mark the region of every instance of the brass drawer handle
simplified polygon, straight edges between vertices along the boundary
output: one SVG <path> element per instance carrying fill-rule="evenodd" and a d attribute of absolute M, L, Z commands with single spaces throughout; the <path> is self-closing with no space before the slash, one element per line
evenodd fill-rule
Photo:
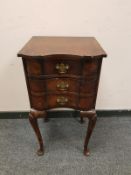
<path fill-rule="evenodd" d="M 69 86 L 68 82 L 61 81 L 61 83 L 60 81 L 57 85 L 57 88 L 60 90 L 66 90 L 70 87 Z"/>
<path fill-rule="evenodd" d="M 66 73 L 69 68 L 69 65 L 68 64 L 60 63 L 61 64 L 56 64 L 56 68 L 60 74 Z"/>
<path fill-rule="evenodd" d="M 63 105 L 67 103 L 68 102 L 68 98 L 66 97 L 61 96 L 56 99 L 58 100 L 56 100 L 59 105 Z"/>

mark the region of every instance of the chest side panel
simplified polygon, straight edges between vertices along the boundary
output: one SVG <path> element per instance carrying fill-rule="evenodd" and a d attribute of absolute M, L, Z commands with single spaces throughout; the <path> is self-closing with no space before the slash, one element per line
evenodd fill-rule
<path fill-rule="evenodd" d="M 86 110 L 93 109 L 95 108 L 97 93 L 99 81 L 100 73 L 101 68 L 102 58 L 100 59 L 94 59 L 86 60 L 84 63 L 82 73 L 82 77 L 80 85 L 80 89 L 79 94 L 80 92 L 79 101 L 79 105 L 78 105 L 80 109 Z"/>

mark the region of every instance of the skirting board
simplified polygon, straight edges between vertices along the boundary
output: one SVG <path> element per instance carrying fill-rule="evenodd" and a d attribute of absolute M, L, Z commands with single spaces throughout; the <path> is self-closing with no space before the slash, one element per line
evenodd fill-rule
<path fill-rule="evenodd" d="M 96 110 L 98 118 L 99 117 L 131 117 L 131 110 Z M 0 115 L 0 119 L 21 119 L 28 118 L 28 113 L 30 112 L 26 111 L 4 111 L 2 112 L 1 110 Z M 79 117 L 79 111 L 70 111 L 64 110 L 66 111 L 49 111 L 48 113 L 48 117 L 51 118 L 64 118 L 75 117 Z"/>

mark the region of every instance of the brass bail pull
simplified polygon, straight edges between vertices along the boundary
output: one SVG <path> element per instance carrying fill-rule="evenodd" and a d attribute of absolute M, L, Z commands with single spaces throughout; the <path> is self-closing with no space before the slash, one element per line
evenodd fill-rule
<path fill-rule="evenodd" d="M 59 105 L 64 105 L 68 102 L 68 98 L 66 97 L 61 96 L 56 99 L 58 100 L 56 100 Z"/>
<path fill-rule="evenodd" d="M 60 82 L 58 82 L 57 87 L 59 90 L 66 90 L 70 87 L 69 86 L 68 82 L 62 81 Z"/>
<path fill-rule="evenodd" d="M 56 68 L 60 74 L 66 73 L 69 68 L 69 65 L 68 64 L 60 63 L 61 64 L 56 64 Z"/>

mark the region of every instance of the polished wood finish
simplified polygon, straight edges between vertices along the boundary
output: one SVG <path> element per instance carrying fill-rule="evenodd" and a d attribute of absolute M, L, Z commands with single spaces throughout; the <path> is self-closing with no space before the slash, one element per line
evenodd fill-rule
<path fill-rule="evenodd" d="M 42 138 L 37 121 L 38 117 L 43 117 L 48 122 L 48 118 L 45 111 L 55 108 L 67 107 L 75 109 L 80 111 L 80 120 L 82 124 L 84 122 L 83 118 L 86 117 L 90 120 L 89 121 L 87 132 L 84 145 L 84 155 L 89 156 L 88 143 L 91 135 L 96 122 L 96 117 L 95 106 L 100 75 L 101 66 L 102 58 L 107 56 L 105 52 L 101 47 L 94 37 L 33 37 L 24 47 L 18 54 L 19 57 L 22 57 L 24 68 L 30 103 L 31 109 L 33 109 L 29 114 L 29 119 L 32 126 L 36 134 L 37 138 L 39 142 L 39 146 L 38 155 L 43 155 L 44 149 Z"/>
<path fill-rule="evenodd" d="M 30 40 L 22 49 L 18 54 L 18 56 L 22 57 L 25 56 L 38 57 L 42 57 L 48 55 L 64 54 L 64 55 L 68 54 L 70 55 L 87 56 L 92 57 L 96 56 L 105 57 L 106 55 L 105 51 L 103 50 L 97 41 L 94 37 L 57 37 L 33 36 Z"/>
<path fill-rule="evenodd" d="M 96 113 L 96 112 L 92 110 L 93 111 L 80 111 L 80 114 L 82 118 L 85 117 L 87 117 L 89 120 L 87 131 L 84 144 L 84 151 L 83 152 L 85 156 L 89 156 L 90 153 L 88 147 L 89 140 L 90 138 L 96 123 L 97 118 Z M 82 121 L 83 123 L 83 120 Z"/>
<path fill-rule="evenodd" d="M 38 155 L 40 156 L 44 154 L 44 146 L 43 141 L 39 128 L 37 120 L 37 118 L 41 117 L 41 116 L 46 118 L 46 111 L 39 111 L 31 110 L 29 114 L 29 120 L 31 124 L 33 129 L 34 129 L 36 135 L 39 143 L 39 148 L 37 152 Z"/>

